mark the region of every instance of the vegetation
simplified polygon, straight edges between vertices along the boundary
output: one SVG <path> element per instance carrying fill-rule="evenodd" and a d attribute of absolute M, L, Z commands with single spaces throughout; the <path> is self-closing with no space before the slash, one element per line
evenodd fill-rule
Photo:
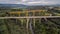
<path fill-rule="evenodd" d="M 0 34 L 27 34 L 27 32 L 30 34 L 32 34 L 30 27 L 30 25 L 29 25 L 28 30 L 28 32 L 26 26 L 27 22 L 26 24 L 26 19 L 0 19 Z M 60 20 L 59 22 L 60 18 L 54 18 L 45 20 L 44 18 L 40 19 L 35 19 L 35 26 L 34 28 L 33 18 L 32 21 L 32 25 L 31 23 L 32 27 L 33 30 L 32 30 L 34 34 L 60 34 L 59 31 L 60 33 L 60 24 L 59 26 L 60 22 Z M 29 24 L 30 24 L 31 20 L 29 20 Z M 57 20 L 57 21 L 56 22 L 56 20 Z"/>
<path fill-rule="evenodd" d="M 35 20 L 35 22 L 33 18 L 29 19 L 23 18 L 19 19 L 15 19 L 11 18 L 13 19 L 0 19 L 0 34 L 60 34 L 60 18 L 38 18 L 40 19 L 36 18 Z M 10 16 L 8 17 L 13 16 L 11 17 L 15 16 L 14 17 L 18 16 L 16 17 L 21 16 L 50 16 L 50 14 L 53 14 L 51 16 L 60 16 L 60 11 L 59 13 L 60 10 L 58 10 L 54 8 L 50 9 L 51 8 L 47 8 L 47 10 L 48 11 L 44 11 L 42 10 L 46 10 L 46 8 L 42 7 L 44 8 L 40 7 L 43 9 L 39 9 L 43 11 L 39 12 L 41 11 L 37 12 L 39 11 L 34 12 L 36 13 L 30 12 L 29 13 L 25 12 L 25 9 L 13 9 L 9 8 L 9 9 L 4 8 L 6 9 L 0 8 L 0 17 L 4 17 L 8 16 L 6 17 Z M 13 12 L 13 14 L 10 14 L 10 12 Z M 20 13 L 21 11 L 22 13 Z M 23 12 L 23 11 L 24 11 L 24 12 Z"/>

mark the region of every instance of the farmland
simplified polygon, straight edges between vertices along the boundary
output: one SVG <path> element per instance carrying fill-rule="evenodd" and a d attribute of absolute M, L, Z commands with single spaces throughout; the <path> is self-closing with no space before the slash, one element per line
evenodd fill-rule
<path fill-rule="evenodd" d="M 59 18 L 56 17 L 56 18 L 8 18 L 8 19 L 0 19 L 0 34 L 60 34 L 60 17 Z M 60 10 L 59 10 L 60 8 L 59 7 L 47 8 L 47 7 L 46 8 L 42 8 L 42 9 L 21 9 L 19 8 L 19 9 L 16 9 L 16 8 L 0 8 L 0 17 L 32 17 L 32 16 L 36 16 L 37 17 L 37 16 L 60 16 Z M 46 8 L 47 8 L 47 9 Z"/>

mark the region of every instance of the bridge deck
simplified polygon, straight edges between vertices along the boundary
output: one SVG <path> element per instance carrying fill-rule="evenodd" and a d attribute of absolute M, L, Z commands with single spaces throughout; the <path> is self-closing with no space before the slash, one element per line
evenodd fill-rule
<path fill-rule="evenodd" d="M 60 18 L 60 16 L 27 16 L 25 17 L 0 17 L 0 19 L 4 19 L 15 18 Z"/>

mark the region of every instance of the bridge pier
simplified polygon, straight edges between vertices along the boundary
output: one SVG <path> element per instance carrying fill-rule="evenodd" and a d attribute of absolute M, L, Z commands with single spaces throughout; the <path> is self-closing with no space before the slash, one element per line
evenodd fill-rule
<path fill-rule="evenodd" d="M 33 21 L 34 29 L 35 27 L 35 19 L 34 17 Z"/>
<path fill-rule="evenodd" d="M 26 23 L 27 34 L 29 34 L 29 32 L 28 29 L 29 31 L 28 25 L 29 27 L 28 23 L 29 25 L 29 18 L 27 18 L 27 25 Z"/>

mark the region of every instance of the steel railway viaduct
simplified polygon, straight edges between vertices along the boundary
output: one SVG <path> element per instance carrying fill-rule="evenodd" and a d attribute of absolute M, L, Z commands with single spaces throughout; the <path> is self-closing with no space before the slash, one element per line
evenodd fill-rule
<path fill-rule="evenodd" d="M 27 16 L 25 17 L 0 17 L 0 19 L 4 19 L 15 18 L 60 18 L 60 16 Z"/>

